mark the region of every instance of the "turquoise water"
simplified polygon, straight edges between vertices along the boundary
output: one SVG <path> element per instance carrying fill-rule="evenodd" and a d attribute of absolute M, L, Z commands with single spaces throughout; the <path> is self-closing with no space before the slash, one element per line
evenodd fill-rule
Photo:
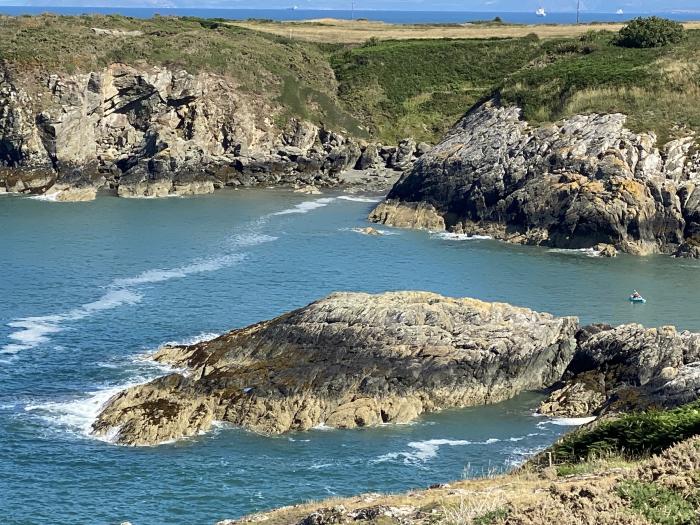
<path fill-rule="evenodd" d="M 165 342 L 193 340 L 280 314 L 336 290 L 380 291 L 411 288 L 508 302 L 558 314 L 578 314 L 583 321 L 640 322 L 650 325 L 674 324 L 685 329 L 700 330 L 700 264 L 665 257 L 601 259 L 579 252 L 558 252 L 541 248 L 512 246 L 488 240 L 462 240 L 426 233 L 381 228 L 391 235 L 371 238 L 351 230 L 366 225 L 364 219 L 374 203 L 333 193 L 316 198 L 277 191 L 221 191 L 212 196 L 155 200 L 128 200 L 105 197 L 91 203 L 63 204 L 10 196 L 0 196 L 0 445 L 0 499 L 4 523 L 109 524 L 129 519 L 134 524 L 209 523 L 259 510 L 312 499 L 371 491 L 397 491 L 504 468 L 517 463 L 567 429 L 562 423 L 531 415 L 541 396 L 529 393 L 502 405 L 442 412 L 410 425 L 351 431 L 315 431 L 269 438 L 225 426 L 195 439 L 153 448 L 122 448 L 89 437 L 88 428 L 101 403 L 120 387 L 147 380 L 163 372 L 142 357 Z M 629 305 L 625 296 L 636 287 L 650 300 L 644 306 Z"/>

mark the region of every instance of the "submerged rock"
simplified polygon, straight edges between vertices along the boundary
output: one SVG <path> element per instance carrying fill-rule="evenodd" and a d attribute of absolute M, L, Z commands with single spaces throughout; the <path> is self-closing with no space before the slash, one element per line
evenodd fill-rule
<path fill-rule="evenodd" d="M 216 419 L 259 432 L 275 434 L 292 430 L 306 430 L 321 424 L 341 429 L 411 421 L 423 413 L 450 407 L 463 407 L 503 401 L 523 391 L 546 387 L 558 380 L 574 354 L 577 319 L 569 317 L 561 318 L 500 303 L 487 303 L 472 299 L 455 299 L 424 292 L 399 292 L 382 294 L 338 293 L 282 316 L 228 333 L 210 341 L 182 347 L 164 347 L 154 359 L 188 369 L 188 374 L 172 374 L 126 390 L 111 398 L 92 427 L 97 434 L 116 433 L 116 441 L 122 444 L 147 445 L 193 435 L 207 430 Z"/>
<path fill-rule="evenodd" d="M 689 138 L 672 141 L 659 151 L 654 134 L 636 134 L 625 128 L 626 117 L 620 114 L 600 115 L 578 115 L 551 125 L 531 127 L 522 118 L 518 107 L 503 107 L 493 100 L 474 108 L 449 132 L 443 141 L 421 156 L 395 185 L 387 197 L 370 215 L 370 220 L 394 226 L 486 234 L 505 241 L 573 249 L 590 248 L 602 243 L 632 254 L 673 253 L 685 240 L 700 240 L 700 190 L 697 173 L 688 157 L 694 140 Z M 682 254 L 694 255 L 697 251 L 685 249 Z"/>

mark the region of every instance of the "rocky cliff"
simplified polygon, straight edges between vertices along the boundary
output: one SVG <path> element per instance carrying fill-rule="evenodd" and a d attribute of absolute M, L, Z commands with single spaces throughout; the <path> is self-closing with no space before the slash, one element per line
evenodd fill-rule
<path fill-rule="evenodd" d="M 671 407 L 696 400 L 700 395 L 700 333 L 679 332 L 673 327 L 667 327 L 648 329 L 636 324 L 613 327 L 605 325 L 593 325 L 582 328 L 577 334 L 577 350 L 562 379 L 540 408 L 540 412 L 550 415 L 577 417 L 658 407 Z"/>
<path fill-rule="evenodd" d="M 208 193 L 219 187 L 282 184 L 293 186 L 335 186 L 351 180 L 360 184 L 379 187 L 390 185 L 423 151 L 410 139 L 393 148 L 362 142 L 302 120 L 291 119 L 281 126 L 280 105 L 242 89 L 233 77 L 204 72 L 192 74 L 180 69 L 116 64 L 89 73 L 69 74 L 45 74 L 38 70 L 14 67 L 0 63 L 0 191 L 54 195 L 57 200 L 90 200 L 100 188 L 110 188 L 123 197 Z M 358 169 L 349 180 L 342 173 Z"/>
<path fill-rule="evenodd" d="M 549 125 L 533 127 L 521 118 L 521 109 L 491 100 L 472 109 L 430 153 L 421 158 L 395 185 L 384 202 L 369 215 L 372 221 L 396 226 L 486 235 L 511 242 L 571 248 L 588 248 L 603 243 L 633 254 L 667 253 L 682 256 L 698 256 L 700 241 L 700 158 L 695 140 L 692 136 L 671 141 L 661 147 L 653 133 L 634 133 L 626 128 L 624 114 L 580 115 Z"/>
<path fill-rule="evenodd" d="M 279 433 L 291 430 L 304 430 L 323 424 L 332 427 L 349 428 L 411 421 L 422 413 L 446 408 L 478 405 L 506 400 L 523 391 L 538 389 L 556 383 L 573 356 L 577 323 L 576 318 L 559 318 L 512 306 L 469 299 L 452 299 L 430 293 L 400 292 L 377 295 L 339 293 L 277 318 L 228 333 L 211 341 L 185 347 L 167 347 L 156 353 L 156 360 L 188 369 L 187 374 L 175 373 L 124 391 L 109 401 L 93 426 L 97 434 L 115 434 L 117 443 L 141 445 L 157 443 L 206 431 L 215 419 L 265 433 Z"/>

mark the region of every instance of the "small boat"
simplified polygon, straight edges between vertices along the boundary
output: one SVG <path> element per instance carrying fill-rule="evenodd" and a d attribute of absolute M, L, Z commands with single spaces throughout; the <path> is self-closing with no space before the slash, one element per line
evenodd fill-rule
<path fill-rule="evenodd" d="M 646 303 L 646 299 L 640 296 L 636 296 L 632 295 L 629 297 L 629 301 L 633 303 L 643 304 Z"/>
<path fill-rule="evenodd" d="M 545 17 L 548 15 L 543 7 L 539 7 L 541 8 L 537 9 L 536 14 L 539 17 Z"/>
<path fill-rule="evenodd" d="M 624 15 L 624 13 L 623 9 L 618 9 L 616 12 L 617 15 Z"/>

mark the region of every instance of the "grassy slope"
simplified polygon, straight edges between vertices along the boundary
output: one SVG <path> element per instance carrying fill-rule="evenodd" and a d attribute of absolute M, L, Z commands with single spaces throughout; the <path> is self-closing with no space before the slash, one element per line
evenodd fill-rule
<path fill-rule="evenodd" d="M 591 33 L 582 37 L 541 41 L 531 38 L 487 40 L 453 40 L 380 42 L 373 46 L 358 47 L 335 54 L 332 61 L 340 86 L 340 96 L 380 137 L 389 140 L 408 135 L 430 140 L 440 136 L 470 105 L 485 95 L 498 92 L 506 102 L 516 103 L 524 108 L 526 118 L 536 123 L 552 121 L 577 113 L 598 112 L 622 112 L 628 114 L 630 127 L 637 131 L 656 131 L 662 140 L 674 135 L 676 126 L 700 130 L 700 30 L 692 30 L 685 44 L 659 49 L 624 49 L 610 44 L 612 34 L 605 32 Z"/>
<path fill-rule="evenodd" d="M 569 435 L 549 449 L 563 462 L 550 467 L 540 461 L 548 456 L 545 451 L 524 467 L 511 473 L 455 482 L 446 487 L 394 495 L 352 497 L 287 507 L 264 514 L 266 525 L 295 524 L 317 509 L 342 505 L 347 511 L 374 506 L 413 508 L 421 514 L 401 521 L 405 525 L 538 524 L 544 523 L 617 525 L 623 524 L 697 525 L 700 513 L 700 403 L 695 402 L 671 411 L 630 414 L 579 430 Z M 396 520 L 381 517 L 369 521 L 374 525 L 398 525 Z M 559 454 L 573 445 L 579 449 L 576 454 Z"/>
<path fill-rule="evenodd" d="M 676 125 L 700 131 L 700 30 L 690 30 L 687 41 L 676 47 L 646 50 L 625 49 L 610 45 L 612 33 L 601 31 L 580 37 L 539 39 L 535 36 L 518 38 L 378 40 L 361 45 L 312 43 L 210 20 L 163 18 L 143 20 L 118 16 L 46 17 L 0 18 L 0 57 L 20 67 L 64 72 L 87 71 L 115 62 L 176 66 L 192 72 L 206 70 L 235 77 L 244 91 L 278 101 L 283 108 L 280 125 L 289 116 L 299 116 L 365 137 L 367 128 L 375 138 L 389 144 L 407 136 L 434 142 L 473 104 L 489 94 L 500 93 L 505 101 L 522 105 L 526 118 L 535 122 L 549 122 L 575 113 L 620 111 L 630 115 L 629 124 L 636 131 L 655 130 L 663 140 L 678 133 Z M 134 37 L 94 35 L 91 27 L 143 31 L 143 36 Z"/>
<path fill-rule="evenodd" d="M 190 72 L 207 71 L 233 77 L 243 90 L 259 96 L 281 101 L 287 110 L 284 116 L 296 115 L 320 122 L 325 121 L 335 129 L 344 128 L 359 135 L 357 122 L 344 112 L 336 96 L 336 82 L 327 58 L 326 46 L 305 43 L 207 20 L 161 17 L 145 20 L 119 16 L 88 16 L 74 17 L 43 15 L 39 17 L 0 18 L 0 57 L 20 69 L 37 69 L 48 73 L 61 72 L 70 73 L 91 71 L 118 62 L 134 65 L 161 65 L 185 69 Z M 141 36 L 117 36 L 95 35 L 92 27 L 125 31 L 143 31 Z"/>

